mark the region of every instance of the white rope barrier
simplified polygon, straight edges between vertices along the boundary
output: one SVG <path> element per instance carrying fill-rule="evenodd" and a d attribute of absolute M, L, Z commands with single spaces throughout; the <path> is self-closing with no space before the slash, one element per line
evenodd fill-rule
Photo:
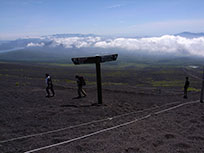
<path fill-rule="evenodd" d="M 28 151 L 24 152 L 25 153 L 31 153 L 36 152 L 38 151 L 47 149 L 58 146 L 69 143 L 79 140 L 89 137 L 105 132 L 118 128 L 129 125 L 142 120 L 146 119 L 150 117 L 154 114 L 156 115 L 172 110 L 180 107 L 185 105 L 198 103 L 198 99 L 197 101 L 185 102 L 187 103 L 180 104 L 176 106 L 170 107 L 170 108 L 155 112 L 156 113 L 146 115 L 146 116 L 130 121 L 125 123 L 121 124 L 108 128 L 103 129 L 89 134 L 85 135 L 75 138 L 69 140 L 54 144 L 42 147 Z"/>
<path fill-rule="evenodd" d="M 168 111 L 169 111 L 180 107 L 185 105 L 190 104 L 198 103 L 200 101 L 198 100 L 196 101 L 188 102 L 174 106 L 163 110 L 159 111 L 153 114 L 157 115 Z"/>
<path fill-rule="evenodd" d="M 202 80 L 202 78 L 198 78 L 200 77 L 194 75 L 190 73 L 185 69 L 183 67 L 183 71 L 192 77 L 199 80 Z"/>
<path fill-rule="evenodd" d="M 142 112 L 150 110 L 159 108 L 165 106 L 171 105 L 172 104 L 179 103 L 179 100 L 178 102 L 174 102 L 158 106 L 158 107 L 144 109 L 144 110 L 135 111 L 128 113 L 123 114 L 114 116 L 112 117 L 104 118 L 106 119 L 94 120 L 89 122 L 83 123 L 76 125 L 71 126 L 58 129 L 45 132 L 41 132 L 41 133 L 34 134 L 23 136 L 13 138 L 5 140 L 0 141 L 0 145 L 1 144 L 14 141 L 24 139 L 33 137 L 40 136 L 47 134 L 55 133 L 57 132 L 64 131 L 66 130 L 75 128 L 88 125 L 90 124 L 97 123 L 110 120 L 125 116 L 132 115 L 130 114 L 142 113 Z"/>
<path fill-rule="evenodd" d="M 145 119 L 151 116 L 152 115 L 147 115 L 143 117 L 142 118 L 136 119 L 132 121 L 128 122 L 115 126 L 109 128 L 103 129 L 99 131 L 94 132 L 86 135 L 75 138 L 65 141 L 51 145 L 35 149 L 28 151 L 24 152 L 26 153 L 30 153 L 46 149 L 54 147 L 65 144 L 73 142 L 79 140 L 92 136 L 108 131 L 118 128 L 129 125 L 130 124 L 134 123 L 141 120 Z"/>

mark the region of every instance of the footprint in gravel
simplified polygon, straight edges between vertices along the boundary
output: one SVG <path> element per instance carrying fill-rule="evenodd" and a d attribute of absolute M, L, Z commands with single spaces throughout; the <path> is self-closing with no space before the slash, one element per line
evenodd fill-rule
<path fill-rule="evenodd" d="M 201 121 L 204 122 L 204 116 L 201 116 Z"/>
<path fill-rule="evenodd" d="M 192 123 L 199 123 L 197 121 L 192 119 L 192 120 L 189 121 Z"/>
<path fill-rule="evenodd" d="M 187 138 L 190 140 L 200 140 L 204 141 L 204 137 L 200 136 L 188 136 Z"/>
<path fill-rule="evenodd" d="M 176 148 L 188 149 L 192 147 L 188 144 L 184 143 L 178 143 L 174 145 Z"/>
<path fill-rule="evenodd" d="M 52 143 L 59 143 L 65 141 L 65 139 L 54 139 L 53 138 Z"/>
<path fill-rule="evenodd" d="M 167 139 L 171 139 L 175 138 L 175 135 L 171 134 L 166 134 L 163 136 Z"/>
<path fill-rule="evenodd" d="M 165 143 L 161 140 L 157 140 L 153 143 L 152 143 L 154 147 L 157 147 L 164 144 Z"/>
<path fill-rule="evenodd" d="M 83 151 L 87 150 L 87 147 L 79 145 L 77 145 L 76 148 L 77 150 L 85 152 Z"/>
<path fill-rule="evenodd" d="M 135 148 L 132 147 L 125 149 L 125 152 L 128 153 L 139 153 L 140 152 L 140 148 Z"/>

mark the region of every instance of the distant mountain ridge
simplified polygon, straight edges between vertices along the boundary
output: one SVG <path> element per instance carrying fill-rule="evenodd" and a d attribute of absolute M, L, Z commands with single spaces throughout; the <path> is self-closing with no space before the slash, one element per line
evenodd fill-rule
<path fill-rule="evenodd" d="M 198 33 L 187 32 L 183 32 L 181 33 L 175 34 L 175 36 L 179 36 L 189 38 L 193 38 L 204 37 L 204 32 Z"/>

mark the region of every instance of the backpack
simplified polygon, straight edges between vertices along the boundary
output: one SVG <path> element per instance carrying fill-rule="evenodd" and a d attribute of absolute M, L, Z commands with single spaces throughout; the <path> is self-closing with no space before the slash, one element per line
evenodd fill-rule
<path fill-rule="evenodd" d="M 50 76 L 48 76 L 47 79 L 47 83 L 48 87 L 50 85 L 52 85 L 52 81 Z"/>
<path fill-rule="evenodd" d="M 82 85 L 85 86 L 86 84 L 86 83 L 83 77 L 82 76 L 79 78 Z"/>

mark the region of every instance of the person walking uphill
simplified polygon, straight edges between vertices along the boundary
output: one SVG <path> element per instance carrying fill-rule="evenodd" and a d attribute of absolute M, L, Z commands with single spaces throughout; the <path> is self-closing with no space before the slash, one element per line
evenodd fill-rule
<path fill-rule="evenodd" d="M 80 76 L 76 75 L 75 78 L 77 79 L 78 93 L 78 97 L 76 98 L 81 98 L 82 96 L 81 95 L 82 93 L 85 98 L 87 96 L 86 93 L 82 88 L 85 84 L 86 85 L 85 81 L 83 77 L 84 76 Z"/>
<path fill-rule="evenodd" d="M 188 79 L 188 77 L 186 77 L 186 79 L 184 87 L 184 97 L 183 98 L 187 99 L 188 98 L 187 95 L 187 91 L 189 87 L 190 83 Z"/>
<path fill-rule="evenodd" d="M 46 97 L 51 97 L 50 94 L 49 90 L 51 90 L 52 94 L 52 97 L 54 97 L 55 93 L 53 87 L 52 81 L 50 75 L 46 73 L 45 75 L 46 79 L 45 80 L 47 85 L 46 90 L 47 94 Z"/>

